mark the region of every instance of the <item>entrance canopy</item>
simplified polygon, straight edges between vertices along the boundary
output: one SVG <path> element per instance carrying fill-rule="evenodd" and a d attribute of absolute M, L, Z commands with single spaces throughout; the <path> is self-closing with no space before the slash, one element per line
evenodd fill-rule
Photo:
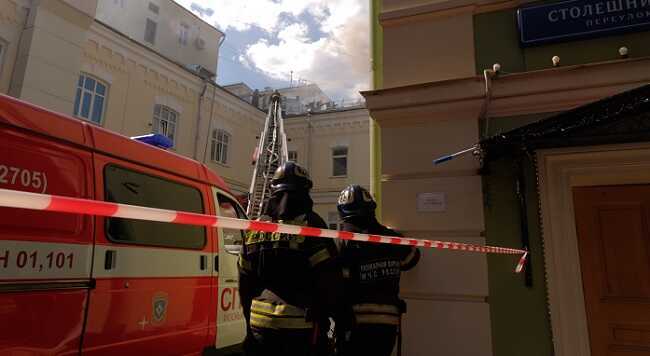
<path fill-rule="evenodd" d="M 484 160 L 489 161 L 524 150 L 531 151 L 544 148 L 609 144 L 650 141 L 650 85 L 645 85 L 638 88 L 615 95 L 556 115 L 488 138 L 480 141 L 479 145 L 482 151 Z"/>

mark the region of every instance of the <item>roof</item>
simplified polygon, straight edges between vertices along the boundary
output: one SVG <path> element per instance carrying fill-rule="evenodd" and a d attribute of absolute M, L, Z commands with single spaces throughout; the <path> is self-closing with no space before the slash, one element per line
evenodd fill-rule
<path fill-rule="evenodd" d="M 573 109 L 545 119 L 496 135 L 479 142 L 487 160 L 494 159 L 513 153 L 519 149 L 531 150 L 544 148 L 645 141 L 650 140 L 650 85 L 646 85 Z M 626 120 L 635 123 L 630 125 L 624 125 Z"/>
<path fill-rule="evenodd" d="M 156 169 L 185 178 L 213 185 L 229 191 L 223 179 L 205 165 L 175 153 L 163 150 L 83 121 L 30 104 L 12 97 L 0 94 L 0 125 L 8 125 L 21 128 L 35 134 L 39 134 L 66 143 Z"/>

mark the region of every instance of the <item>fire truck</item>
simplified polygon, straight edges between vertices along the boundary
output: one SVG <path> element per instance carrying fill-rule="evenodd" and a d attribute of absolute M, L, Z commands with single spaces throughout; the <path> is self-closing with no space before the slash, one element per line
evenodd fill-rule
<path fill-rule="evenodd" d="M 237 246 L 242 240 L 242 231 L 117 218 L 0 208 L 0 355 L 66 355 L 70 354 L 99 355 L 175 355 L 226 354 L 237 349 L 244 337 L 245 327 L 237 287 Z M 0 188 L 122 203 L 157 208 L 233 217 L 246 218 L 244 210 L 221 178 L 203 164 L 143 142 L 119 135 L 94 125 L 34 106 L 6 96 L 0 96 Z"/>

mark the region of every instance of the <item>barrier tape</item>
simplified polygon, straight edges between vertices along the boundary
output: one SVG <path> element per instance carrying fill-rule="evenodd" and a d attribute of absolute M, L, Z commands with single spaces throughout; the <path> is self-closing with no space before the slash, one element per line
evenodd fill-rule
<path fill-rule="evenodd" d="M 6 207 L 79 214 L 110 217 L 115 217 L 181 224 L 216 227 L 252 231 L 275 232 L 298 235 L 399 245 L 495 254 L 522 255 L 515 270 L 518 273 L 522 271 L 528 254 L 526 250 L 452 242 L 374 235 L 274 223 L 177 211 L 152 208 L 123 204 L 20 191 L 0 189 L 0 207 Z"/>

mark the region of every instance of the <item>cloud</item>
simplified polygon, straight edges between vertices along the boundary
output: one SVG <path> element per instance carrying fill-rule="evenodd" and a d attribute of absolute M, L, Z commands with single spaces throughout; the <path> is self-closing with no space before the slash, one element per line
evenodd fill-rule
<path fill-rule="evenodd" d="M 262 72 L 273 79 L 288 80 L 292 70 L 294 79 L 300 78 L 317 84 L 327 93 L 334 98 L 358 98 L 358 91 L 368 89 L 370 73 L 369 46 L 370 35 L 368 9 L 368 1 L 363 0 L 180 0 L 178 2 L 189 8 L 194 7 L 194 11 L 224 30 L 248 31 L 253 27 L 262 29 L 265 34 L 255 42 L 243 48 L 239 60 L 243 63 Z"/>

